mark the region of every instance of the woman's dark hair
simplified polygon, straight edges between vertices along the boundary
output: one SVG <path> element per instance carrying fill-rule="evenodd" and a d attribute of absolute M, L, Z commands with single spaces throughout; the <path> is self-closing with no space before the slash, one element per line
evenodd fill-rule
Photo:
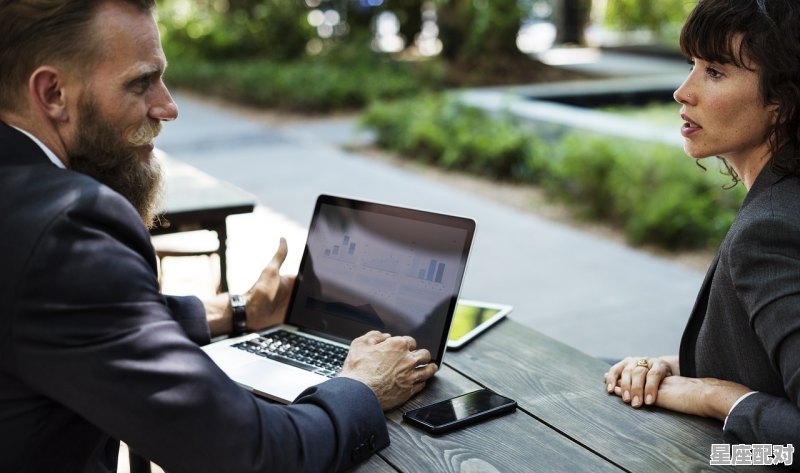
<path fill-rule="evenodd" d="M 777 119 L 770 138 L 770 146 L 773 170 L 785 174 L 800 175 L 800 0 L 700 0 L 689 16 L 681 32 L 680 43 L 682 52 L 688 57 L 700 58 L 707 61 L 746 67 L 752 63 L 756 64 L 760 77 L 760 94 L 765 103 L 777 106 Z M 741 48 L 735 50 L 736 40 L 741 36 Z"/>
<path fill-rule="evenodd" d="M 44 64 L 62 63 L 76 68 L 90 66 L 102 51 L 103 44 L 94 40 L 91 28 L 92 21 L 99 6 L 110 1 L 129 4 L 142 11 L 152 12 L 155 8 L 155 0 L 0 0 L 0 110 L 10 111 L 18 107 L 22 91 L 31 73 L 38 67 Z"/>

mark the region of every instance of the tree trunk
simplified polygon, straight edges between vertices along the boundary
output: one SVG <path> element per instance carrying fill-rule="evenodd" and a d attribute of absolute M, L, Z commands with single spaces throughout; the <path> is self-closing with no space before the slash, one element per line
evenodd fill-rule
<path fill-rule="evenodd" d="M 557 31 L 555 43 L 560 45 L 567 44 L 581 45 L 585 44 L 584 30 L 588 21 L 589 15 L 591 8 L 591 0 L 559 0 L 555 13 L 555 20 Z"/>

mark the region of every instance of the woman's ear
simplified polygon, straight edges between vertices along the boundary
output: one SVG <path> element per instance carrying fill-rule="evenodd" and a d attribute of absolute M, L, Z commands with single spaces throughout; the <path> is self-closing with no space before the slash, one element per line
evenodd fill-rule
<path fill-rule="evenodd" d="M 64 121 L 68 121 L 69 117 L 65 89 L 65 80 L 66 78 L 60 69 L 50 66 L 41 66 L 34 71 L 29 78 L 28 89 L 33 107 L 37 108 L 45 115 L 53 120 Z"/>

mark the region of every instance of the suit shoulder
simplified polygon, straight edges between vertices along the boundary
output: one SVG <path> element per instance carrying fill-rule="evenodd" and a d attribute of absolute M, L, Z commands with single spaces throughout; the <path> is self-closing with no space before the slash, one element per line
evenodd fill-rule
<path fill-rule="evenodd" d="M 75 172 L 52 167 L 25 166 L 18 169 L 12 169 L 0 176 L 0 185 L 3 189 L 4 200 L 0 205 L 2 211 L 0 219 L 4 220 L 11 218 L 14 222 L 7 222 L 17 227 L 22 222 L 34 227 L 41 225 L 66 212 L 76 216 L 85 212 L 98 216 L 105 216 L 129 222 L 138 219 L 138 215 L 129 202 L 121 195 L 91 177 Z"/>
<path fill-rule="evenodd" d="M 130 203 L 117 192 L 89 177 L 72 171 L 49 167 L 26 166 L 18 168 L 6 168 L 0 175 L 0 187 L 3 197 L 0 201 L 0 228 L 15 229 L 2 236 L 1 240 L 9 247 L 16 248 L 18 258 L 31 251 L 49 234 L 48 242 L 85 238 L 88 232 L 104 235 L 128 247 L 134 247 L 140 252 L 151 251 L 149 235 L 138 214 Z"/>

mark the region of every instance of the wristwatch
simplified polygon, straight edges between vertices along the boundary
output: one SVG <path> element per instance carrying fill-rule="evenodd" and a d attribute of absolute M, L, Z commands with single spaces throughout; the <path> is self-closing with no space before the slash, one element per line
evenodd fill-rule
<path fill-rule="evenodd" d="M 231 294 L 230 298 L 232 313 L 233 328 L 231 336 L 236 336 L 241 335 L 247 332 L 247 322 L 246 303 L 244 298 L 240 295 L 235 295 Z"/>

